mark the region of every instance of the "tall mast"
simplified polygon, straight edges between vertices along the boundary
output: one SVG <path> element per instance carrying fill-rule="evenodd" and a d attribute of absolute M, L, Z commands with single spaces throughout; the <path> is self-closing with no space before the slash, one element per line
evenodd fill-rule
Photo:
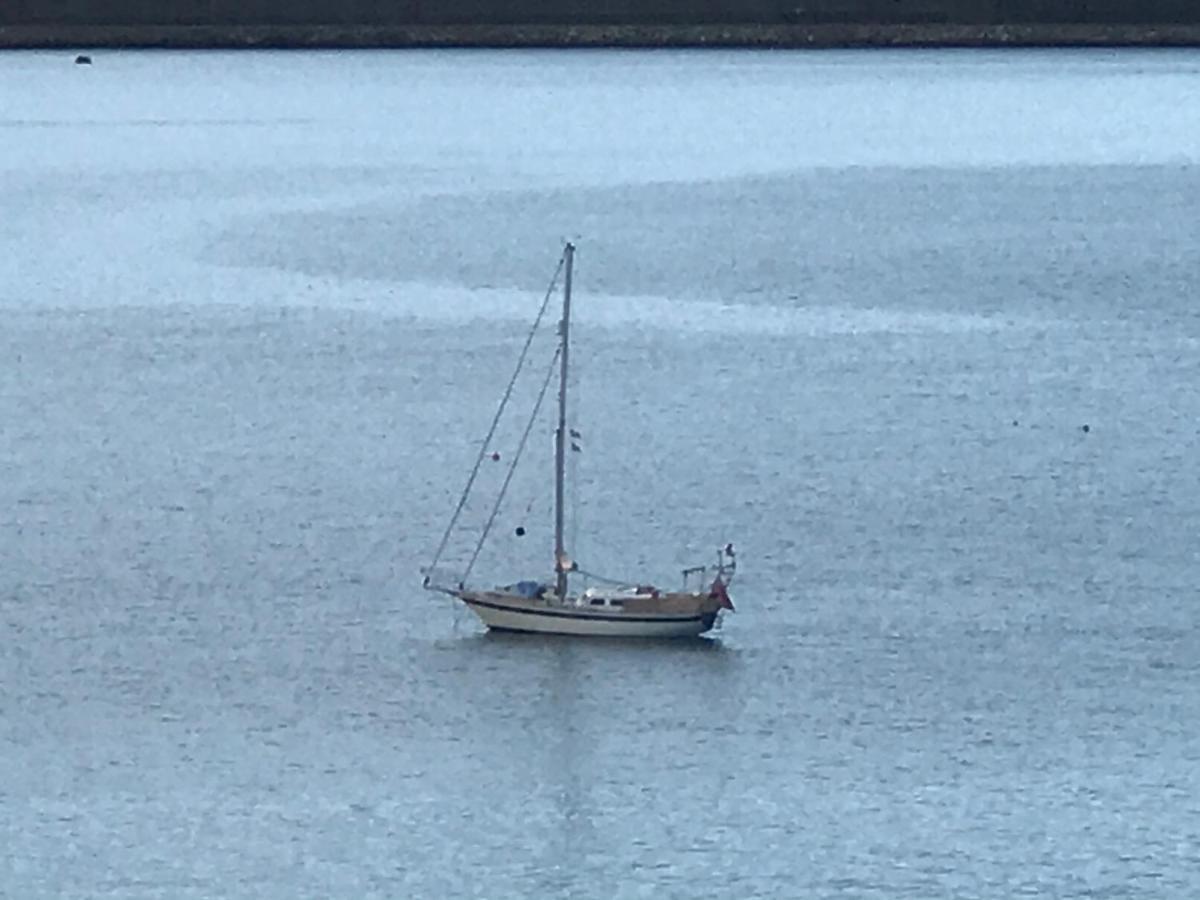
<path fill-rule="evenodd" d="M 567 593 L 568 573 L 566 551 L 564 544 L 565 468 L 567 438 L 567 394 L 570 308 L 573 270 L 574 245 L 568 242 L 565 247 L 565 270 L 562 318 L 560 325 L 560 353 L 561 357 L 558 424 L 556 435 L 555 474 L 555 556 L 556 588 L 559 597 L 565 598 Z"/>

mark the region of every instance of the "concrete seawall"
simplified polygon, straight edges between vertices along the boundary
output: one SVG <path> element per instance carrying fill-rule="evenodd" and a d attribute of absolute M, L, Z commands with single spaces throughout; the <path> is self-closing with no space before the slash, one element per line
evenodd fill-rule
<path fill-rule="evenodd" d="M 638 25 L 491 24 L 485 25 L 108 25 L 52 24 L 0 26 L 0 48 L 328 48 L 513 47 L 734 47 L 781 48 L 1072 46 L 1137 47 L 1200 46 L 1200 24 L 1148 25 L 1118 24 L 836 24 L 810 25 L 772 24 Z"/>

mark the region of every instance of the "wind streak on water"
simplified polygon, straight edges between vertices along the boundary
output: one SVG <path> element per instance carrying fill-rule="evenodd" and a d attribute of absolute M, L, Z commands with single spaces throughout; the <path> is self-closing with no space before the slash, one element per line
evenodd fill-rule
<path fill-rule="evenodd" d="M 659 330 L 675 334 L 813 337 L 880 333 L 906 335 L 992 332 L 1010 328 L 1047 328 L 1049 323 L 1024 316 L 978 315 L 944 312 L 825 306 L 807 307 L 766 302 L 734 303 L 649 296 L 588 296 L 585 287 L 579 286 L 574 315 L 581 323 L 619 332 L 629 328 Z M 386 296 L 344 302 L 351 308 L 367 308 L 384 315 L 409 317 L 426 323 L 455 324 L 494 321 L 528 321 L 540 298 L 523 292 L 482 289 L 468 291 L 436 285 L 412 284 L 391 287 Z"/>

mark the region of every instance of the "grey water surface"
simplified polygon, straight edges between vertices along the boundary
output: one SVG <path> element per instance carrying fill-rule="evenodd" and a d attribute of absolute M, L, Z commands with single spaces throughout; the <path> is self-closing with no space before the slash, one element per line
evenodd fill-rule
<path fill-rule="evenodd" d="M 1200 55 L 1192 52 L 945 52 L 780 54 L 719 52 L 97 53 L 86 71 L 60 53 L 0 55 L 0 895 L 7 897 L 488 897 L 1194 898 L 1200 894 L 1200 319 L 1196 199 L 1200 194 Z M 581 565 L 667 585 L 729 539 L 739 548 L 734 614 L 705 641 L 645 644 L 495 636 L 419 586 L 566 239 L 579 243 L 572 420 L 585 436 L 572 478 L 572 546 Z M 538 426 L 475 570 L 483 581 L 545 576 L 549 565 L 549 422 Z M 468 558 L 549 357 L 553 327 L 535 343 L 530 370 L 445 562 Z"/>

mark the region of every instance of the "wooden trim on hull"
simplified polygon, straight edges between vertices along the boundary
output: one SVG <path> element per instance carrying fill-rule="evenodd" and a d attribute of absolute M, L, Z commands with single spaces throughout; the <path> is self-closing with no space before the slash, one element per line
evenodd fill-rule
<path fill-rule="evenodd" d="M 584 636 L 623 637 L 693 637 L 708 631 L 714 626 L 717 616 L 716 612 L 691 615 L 662 615 L 606 614 L 584 609 L 553 609 L 522 607 L 485 601 L 472 596 L 458 596 L 489 628 L 507 631 Z"/>

